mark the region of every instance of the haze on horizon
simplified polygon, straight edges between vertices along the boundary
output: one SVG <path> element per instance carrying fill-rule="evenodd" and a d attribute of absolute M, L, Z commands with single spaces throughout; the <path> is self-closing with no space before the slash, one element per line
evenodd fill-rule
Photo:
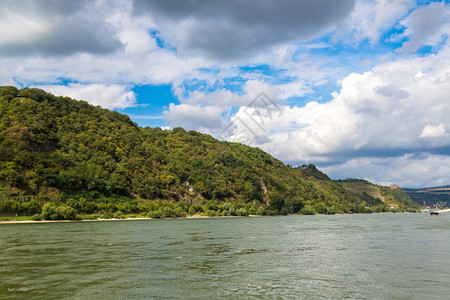
<path fill-rule="evenodd" d="M 37 87 L 58 95 L 68 96 L 125 113 L 141 126 L 172 128 L 178 126 L 211 134 L 216 137 L 246 143 L 264 150 L 292 166 L 312 162 L 334 179 L 350 177 L 367 179 L 380 184 L 396 183 L 403 187 L 424 187 L 450 184 L 450 52 L 448 37 L 450 32 L 450 1 L 325 0 L 307 1 L 290 0 L 276 1 L 89 0 L 83 1 L 29 0 L 25 1 L 1 0 L 0 6 L 0 84 L 20 87 Z M 253 102 L 262 91 L 267 97 L 265 104 Z"/>

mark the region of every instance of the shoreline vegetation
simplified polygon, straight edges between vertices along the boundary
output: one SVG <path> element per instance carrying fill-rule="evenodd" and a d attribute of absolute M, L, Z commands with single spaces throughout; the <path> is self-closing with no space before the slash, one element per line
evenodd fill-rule
<path fill-rule="evenodd" d="M 255 203 L 242 203 L 224 202 L 213 200 L 199 204 L 192 204 L 187 201 L 176 202 L 164 200 L 148 201 L 139 203 L 135 201 L 131 203 L 113 203 L 110 199 L 102 197 L 100 201 L 91 200 L 87 201 L 82 197 L 78 199 L 71 198 L 65 201 L 51 202 L 31 200 L 22 202 L 14 201 L 0 201 L 0 221 L 61 221 L 74 220 L 74 221 L 136 218 L 161 219 L 172 218 L 203 217 L 254 216 L 295 215 L 312 215 L 319 214 L 326 215 L 341 214 L 397 212 L 416 212 L 416 210 L 401 209 L 388 206 L 384 204 L 368 207 L 362 203 L 358 205 L 353 204 L 325 206 L 322 202 L 312 204 L 294 203 L 279 196 L 270 198 L 270 205 Z M 294 204 L 298 205 L 295 209 L 291 208 Z"/>
<path fill-rule="evenodd" d="M 251 217 L 260 217 L 271 216 L 269 215 L 257 215 L 235 216 L 227 215 L 229 216 L 208 216 L 196 214 L 197 215 L 193 215 L 181 217 L 173 217 L 155 218 L 139 216 L 132 215 L 131 217 L 124 216 L 120 218 L 107 218 L 85 219 L 61 220 L 32 220 L 32 217 L 27 216 L 25 217 L 0 217 L 0 224 L 25 224 L 48 223 L 66 223 L 89 222 L 100 222 L 123 221 L 132 221 L 155 220 L 166 220 L 189 219 L 203 219 L 226 218 Z M 380 214 L 403 213 L 417 213 L 415 212 L 378 212 L 373 214 Z M 283 216 L 306 216 L 302 214 L 288 214 Z M 336 215 L 351 215 L 354 213 L 344 213 L 342 214 L 333 214 Z M 326 214 L 314 214 L 317 215 L 328 215 Z M 271 215 L 274 216 L 282 216 L 284 215 Z M 358 214 L 365 214 L 363 213 L 355 213 Z"/>
<path fill-rule="evenodd" d="M 113 221 L 131 221 L 136 220 L 134 221 L 147 220 L 158 220 L 165 219 L 163 220 L 178 219 L 189 219 L 212 218 L 223 218 L 227 217 L 232 218 L 240 216 L 218 216 L 212 217 L 197 215 L 192 215 L 194 216 L 178 217 L 155 218 L 145 217 L 128 217 L 124 216 L 123 218 L 108 218 L 86 219 L 64 220 L 42 220 L 38 221 L 30 219 L 23 219 L 21 220 L 17 219 L 13 219 L 17 217 L 10 217 L 13 220 L 4 220 L 10 218 L 8 217 L 0 217 L 0 224 L 17 224 L 38 223 L 65 223 L 88 222 L 103 222 L 108 221 L 106 222 Z M 247 217 L 262 217 L 257 215 L 250 215 Z"/>

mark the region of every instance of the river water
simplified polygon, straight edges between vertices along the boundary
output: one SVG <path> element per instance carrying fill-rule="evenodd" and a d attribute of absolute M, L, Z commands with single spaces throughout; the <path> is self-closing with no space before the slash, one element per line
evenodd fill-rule
<path fill-rule="evenodd" d="M 9 299 L 252 299 L 450 299 L 450 215 L 431 216 L 427 214 L 375 214 L 369 215 L 300 216 L 192 219 L 23 224 L 0 224 L 0 299 Z"/>

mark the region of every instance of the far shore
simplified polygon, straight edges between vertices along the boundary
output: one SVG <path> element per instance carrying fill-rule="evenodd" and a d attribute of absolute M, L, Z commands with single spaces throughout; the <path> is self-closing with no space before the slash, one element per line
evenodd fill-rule
<path fill-rule="evenodd" d="M 43 220 L 39 221 L 27 220 L 4 220 L 0 221 L 0 225 L 3 224 L 13 224 L 44 223 L 65 223 L 88 222 L 99 222 L 122 221 L 130 221 L 137 220 L 135 221 L 146 220 L 169 220 L 174 219 L 172 220 L 181 219 L 198 219 L 202 218 L 206 219 L 217 218 L 231 218 L 254 217 L 265 217 L 260 215 L 236 216 L 211 216 L 191 215 L 193 216 L 180 217 L 170 218 L 172 217 L 164 218 L 154 218 L 144 217 L 122 218 L 107 218 L 109 219 L 102 218 L 95 219 L 75 220 Z M 379 213 L 370 213 L 373 214 L 394 214 L 391 212 L 381 212 Z M 301 216 L 301 214 L 290 214 L 287 216 Z M 396 212 L 396 214 L 409 213 L 413 213 L 411 212 Z M 332 214 L 335 215 L 354 215 L 352 214 Z M 326 215 L 324 214 L 315 214 L 318 215 Z"/>
<path fill-rule="evenodd" d="M 39 221 L 29 220 L 14 220 L 0 221 L 0 224 L 25 224 L 32 223 L 36 224 L 41 223 L 63 223 L 86 222 L 99 222 L 122 221 L 130 221 L 137 220 L 135 221 L 144 220 L 159 220 L 166 219 L 164 220 L 177 219 L 189 219 L 212 218 L 228 218 L 245 217 L 243 216 L 215 216 L 211 217 L 198 215 L 193 215 L 191 216 L 182 217 L 174 218 L 151 218 L 147 217 L 125 218 L 107 218 L 109 219 L 101 218 L 96 219 L 74 220 L 43 220 Z M 250 215 L 246 217 L 260 217 L 262 216 L 256 215 Z"/>

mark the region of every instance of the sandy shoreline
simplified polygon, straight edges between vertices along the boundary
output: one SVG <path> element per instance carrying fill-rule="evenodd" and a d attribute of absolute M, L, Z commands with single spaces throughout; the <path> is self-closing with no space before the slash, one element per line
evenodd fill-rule
<path fill-rule="evenodd" d="M 17 224 L 38 223 L 64 223 L 85 222 L 99 222 L 112 221 L 133 220 L 149 220 L 154 218 L 126 218 L 124 219 L 97 219 L 77 220 L 43 220 L 39 221 L 27 220 L 18 220 L 4 221 L 0 221 L 0 224 Z"/>
<path fill-rule="evenodd" d="M 259 215 L 237 216 L 212 216 L 212 217 L 196 215 L 191 216 L 172 218 L 160 218 L 138 217 L 134 218 L 112 219 L 97 219 L 75 220 L 43 220 L 39 221 L 27 220 L 20 220 L 0 221 L 0 225 L 3 224 L 20 224 L 43 223 L 66 223 L 87 222 L 100 222 L 123 221 L 130 221 L 137 220 L 135 221 L 148 220 L 166 220 L 189 219 L 196 219 L 207 218 L 211 219 L 216 218 L 231 218 L 254 217 L 265 217 Z M 381 212 L 379 213 L 371 213 L 374 214 L 392 214 L 392 212 Z M 396 214 L 409 213 L 411 212 L 396 212 Z M 301 215 L 293 214 L 293 216 L 299 216 Z"/>
<path fill-rule="evenodd" d="M 138 218 L 140 217 L 134 218 L 112 219 L 97 219 L 75 220 L 43 220 L 39 221 L 27 220 L 18 220 L 4 221 L 0 221 L 0 224 L 20 224 L 43 223 L 65 223 L 88 222 L 100 222 L 121 221 L 146 220 L 179 219 L 189 219 L 212 218 L 227 218 L 242 217 L 240 216 L 216 216 L 212 217 L 196 215 L 184 217 L 176 218 L 150 218 L 146 217 Z M 260 217 L 257 215 L 250 215 L 247 217 Z"/>

